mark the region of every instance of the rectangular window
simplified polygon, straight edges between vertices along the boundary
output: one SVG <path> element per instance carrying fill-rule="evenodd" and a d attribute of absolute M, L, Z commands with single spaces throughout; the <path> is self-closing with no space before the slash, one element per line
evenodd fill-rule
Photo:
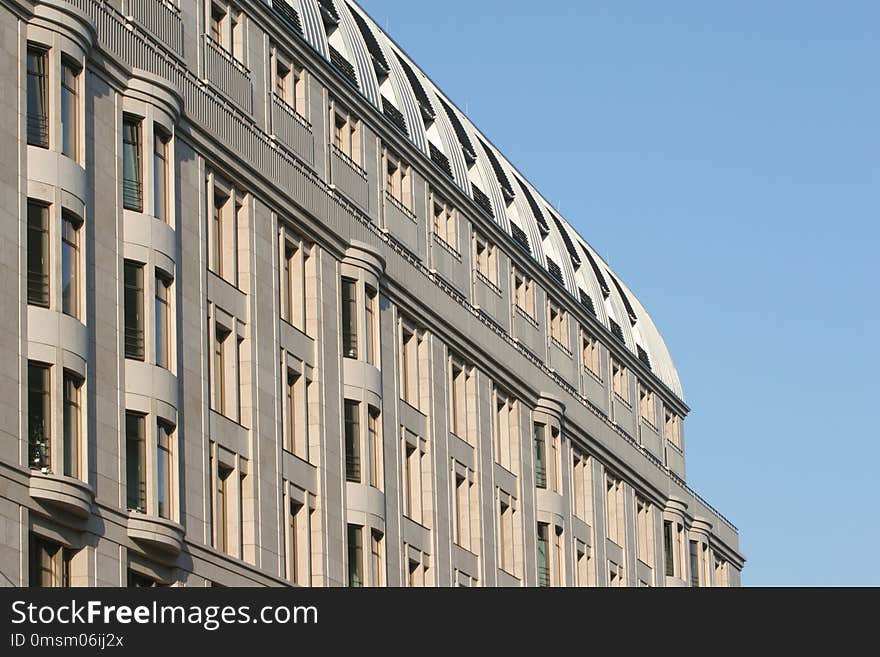
<path fill-rule="evenodd" d="M 174 520 L 173 511 L 173 451 L 172 446 L 174 427 L 165 421 L 158 420 L 157 427 L 157 499 L 158 515 L 163 518 Z"/>
<path fill-rule="evenodd" d="M 421 478 L 421 467 L 420 451 L 417 447 L 407 443 L 405 446 L 405 458 L 404 467 L 405 471 L 406 505 L 405 514 L 411 519 L 417 522 L 421 522 L 421 488 L 420 484 Z"/>
<path fill-rule="evenodd" d="M 306 111 L 305 92 L 305 79 L 304 70 L 292 61 L 286 54 L 281 52 L 277 47 L 273 47 L 273 51 L 275 63 L 275 96 L 297 114 L 304 116 Z"/>
<path fill-rule="evenodd" d="M 474 236 L 474 260 L 476 272 L 494 285 L 497 285 L 497 269 L 496 248 L 483 237 L 475 233 Z"/>
<path fill-rule="evenodd" d="M 48 55 L 47 50 L 28 44 L 27 53 L 27 144 L 48 149 L 49 143 L 49 130 Z"/>
<path fill-rule="evenodd" d="M 226 373 L 228 357 L 227 351 L 228 339 L 232 332 L 218 324 L 215 326 L 214 345 L 213 370 L 213 384 L 212 388 L 213 398 L 213 409 L 221 414 L 226 415 L 228 407 L 227 400 Z"/>
<path fill-rule="evenodd" d="M 461 466 L 456 467 L 453 461 L 453 478 L 455 487 L 453 500 L 454 510 L 453 518 L 454 526 L 454 537 L 455 543 L 467 550 L 473 552 L 473 542 L 471 538 L 471 488 L 472 484 L 468 470 L 461 471 Z"/>
<path fill-rule="evenodd" d="M 62 268 L 62 311 L 66 314 L 75 318 L 80 318 L 79 306 L 80 292 L 80 229 L 83 221 L 71 213 L 64 211 L 62 215 L 62 256 L 61 260 Z"/>
<path fill-rule="evenodd" d="M 289 505 L 288 522 L 286 537 L 287 559 L 286 558 L 287 576 L 288 580 L 296 584 L 302 585 L 306 584 L 305 578 L 301 577 L 300 572 L 300 538 L 301 527 L 300 527 L 303 505 L 291 500 Z"/>
<path fill-rule="evenodd" d="M 145 357 L 144 338 L 144 286 L 143 265 L 129 261 L 124 262 L 124 288 L 125 358 L 143 361 Z"/>
<path fill-rule="evenodd" d="M 170 294 L 171 280 L 165 275 L 157 270 L 155 280 L 155 340 L 156 362 L 158 366 L 166 369 L 170 368 L 171 343 L 170 320 Z"/>
<path fill-rule="evenodd" d="M 62 154 L 76 160 L 78 159 L 79 126 L 78 118 L 79 112 L 79 79 L 81 68 L 75 63 L 62 56 L 61 71 L 61 126 Z"/>
<path fill-rule="evenodd" d="M 28 440 L 29 450 L 28 463 L 31 468 L 41 469 L 50 467 L 51 423 L 51 403 L 50 388 L 51 384 L 50 367 L 42 363 L 28 362 Z"/>
<path fill-rule="evenodd" d="M 246 207 L 243 195 L 230 185 L 215 175 L 213 179 L 213 192 L 210 196 L 209 210 L 210 220 L 209 232 L 211 240 L 210 257 L 210 270 L 234 286 L 238 284 L 237 232 L 241 216 Z"/>
<path fill-rule="evenodd" d="M 365 348 L 366 362 L 371 365 L 378 365 L 376 337 L 377 331 L 376 322 L 378 321 L 377 302 L 377 292 L 369 286 L 365 286 Z"/>
<path fill-rule="evenodd" d="M 671 443 L 680 450 L 682 449 L 681 436 L 681 421 L 678 415 L 666 408 L 664 411 L 665 418 L 664 429 L 664 434 L 667 441 Z"/>
<path fill-rule="evenodd" d="M 396 201 L 406 209 L 411 209 L 412 203 L 411 193 L 410 172 L 409 166 L 405 164 L 395 155 L 390 152 L 386 152 L 386 191 L 387 195 Z"/>
<path fill-rule="evenodd" d="M 664 528 L 664 548 L 665 570 L 665 575 L 668 577 L 675 577 L 674 549 L 673 542 L 673 530 L 671 521 L 664 521 L 663 530 Z"/>
<path fill-rule="evenodd" d="M 143 415 L 131 412 L 126 412 L 126 454 L 127 508 L 143 513 L 147 512 L 146 489 L 146 448 L 145 419 Z"/>
<path fill-rule="evenodd" d="M 342 278 L 342 332 L 343 354 L 345 358 L 358 359 L 358 333 L 357 324 L 358 320 L 357 303 L 357 284 L 354 280 Z"/>
<path fill-rule="evenodd" d="M 448 246 L 454 251 L 458 252 L 458 242 L 456 212 L 448 203 L 437 198 L 433 199 L 433 226 L 435 236 Z"/>
<path fill-rule="evenodd" d="M 335 107 L 333 124 L 334 128 L 333 135 L 333 145 L 337 151 L 349 159 L 355 164 L 359 166 L 362 164 L 361 155 L 361 150 L 360 121 L 356 118 L 338 107 Z"/>
<path fill-rule="evenodd" d="M 411 406 L 415 408 L 421 408 L 420 381 L 420 355 L 421 337 L 418 330 L 406 321 L 401 320 L 400 327 L 400 380 L 401 398 Z"/>
<path fill-rule="evenodd" d="M 641 562 L 649 566 L 653 567 L 654 561 L 654 537 L 653 508 L 651 504 L 639 496 L 636 496 L 636 525 L 637 557 Z"/>
<path fill-rule="evenodd" d="M 537 488 L 547 489 L 547 462 L 545 436 L 546 426 L 541 424 L 534 424 L 535 475 L 535 480 Z"/>
<path fill-rule="evenodd" d="M 496 462 L 509 471 L 516 473 L 518 464 L 517 451 L 517 419 L 516 406 L 514 401 L 496 388 L 494 396 L 495 400 L 495 412 L 494 425 L 496 456 Z"/>
<path fill-rule="evenodd" d="M 606 476 L 606 531 L 608 538 L 621 547 L 625 547 L 625 531 L 623 505 L 623 482 L 610 476 Z"/>
<path fill-rule="evenodd" d="M 630 403 L 629 386 L 629 380 L 627 368 L 612 358 L 612 378 L 613 390 L 615 394 L 628 404 Z"/>
<path fill-rule="evenodd" d="M 66 477 L 80 478 L 81 426 L 82 422 L 81 407 L 81 393 L 82 379 L 65 371 L 63 383 L 63 416 L 62 420 L 63 428 L 62 432 L 63 466 L 63 472 Z"/>
<path fill-rule="evenodd" d="M 582 333 L 582 364 L 584 369 L 601 379 L 600 356 L 600 349 L 598 340 L 584 331 Z"/>
<path fill-rule="evenodd" d="M 690 587 L 698 587 L 701 585 L 700 574 L 700 566 L 699 545 L 697 541 L 691 540 L 689 544 L 690 583 Z"/>
<path fill-rule="evenodd" d="M 70 564 L 72 557 L 72 551 L 58 544 L 31 534 L 29 544 L 29 586 L 34 587 L 71 587 L 70 570 Z"/>
<path fill-rule="evenodd" d="M 514 574 L 515 565 L 514 562 L 514 514 L 512 502 L 509 498 L 502 497 L 499 502 L 499 560 L 501 565 L 501 569 L 510 574 Z"/>
<path fill-rule="evenodd" d="M 168 223 L 170 218 L 168 193 L 169 181 L 169 147 L 170 137 L 156 126 L 154 138 L 154 169 L 153 173 L 154 189 L 154 216 L 161 221 Z"/>
<path fill-rule="evenodd" d="M 380 414 L 377 409 L 370 407 L 368 413 L 368 434 L 370 450 L 370 485 L 380 490 L 383 488 L 382 471 L 382 463 L 383 453 L 381 436 L 380 431 Z"/>
<path fill-rule="evenodd" d="M 384 571 L 384 561 L 382 552 L 383 540 L 383 534 L 375 529 L 371 531 L 371 552 L 372 574 L 372 584 L 375 588 L 383 586 L 385 582 Z"/>
<path fill-rule="evenodd" d="M 568 349 L 567 313 L 559 306 L 553 302 L 549 302 L 549 315 L 550 337 Z"/>
<path fill-rule="evenodd" d="M 451 399 L 450 408 L 452 433 L 466 441 L 471 442 L 470 432 L 468 428 L 469 410 L 468 396 L 471 385 L 471 376 L 468 367 L 461 361 L 454 357 L 450 357 L 450 393 Z"/>
<path fill-rule="evenodd" d="M 363 528 L 360 526 L 349 524 L 347 528 L 348 558 L 348 583 L 349 587 L 362 587 L 364 584 L 363 571 L 363 555 L 362 536 Z"/>
<path fill-rule="evenodd" d="M 550 587 L 551 583 L 550 580 L 549 535 L 549 526 L 545 523 L 537 523 L 537 574 L 539 587 Z"/>
<path fill-rule="evenodd" d="M 514 272 L 514 298 L 515 306 L 529 317 L 534 318 L 535 314 L 535 304 L 534 283 L 530 278 L 526 277 L 518 272 Z"/>
<path fill-rule="evenodd" d="M 639 381 L 639 404 L 640 418 L 652 427 L 656 427 L 655 406 L 654 393 L 648 389 Z"/>
<path fill-rule="evenodd" d="M 140 119 L 126 115 L 123 119 L 123 204 L 125 209 L 139 212 L 143 212 L 143 188 L 142 183 L 143 177 L 141 145 L 142 141 L 141 135 L 142 123 Z"/>
<path fill-rule="evenodd" d="M 28 304 L 48 308 L 50 301 L 49 231 L 49 206 L 29 199 L 27 203 L 27 288 Z"/>
<path fill-rule="evenodd" d="M 361 462 L 360 410 L 360 404 L 353 401 L 346 400 L 344 406 L 344 422 L 346 477 L 347 482 L 361 483 Z"/>
<path fill-rule="evenodd" d="M 216 487 L 216 507 L 215 516 L 217 520 L 217 526 L 216 547 L 223 552 L 230 553 L 232 546 L 231 540 L 235 534 L 231 529 L 232 515 L 230 505 L 232 501 L 232 483 L 234 482 L 233 469 L 218 464 Z"/>
<path fill-rule="evenodd" d="M 299 440 L 298 431 L 297 412 L 298 408 L 297 399 L 297 389 L 300 382 L 300 376 L 288 369 L 286 387 L 287 419 L 287 428 L 285 445 L 285 449 L 292 453 L 297 453 L 297 449 Z"/>
<path fill-rule="evenodd" d="M 588 456 L 576 448 L 573 452 L 573 509 L 576 516 L 592 525 L 594 524 L 592 513 L 592 460 Z"/>
<path fill-rule="evenodd" d="M 586 587 L 590 585 L 590 558 L 587 546 L 579 541 L 576 541 L 576 575 L 578 587 Z"/>

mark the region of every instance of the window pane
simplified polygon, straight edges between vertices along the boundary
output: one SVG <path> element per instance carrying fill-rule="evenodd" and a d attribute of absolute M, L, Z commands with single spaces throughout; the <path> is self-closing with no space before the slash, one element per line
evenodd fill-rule
<path fill-rule="evenodd" d="M 359 404 L 355 402 L 346 401 L 344 409 L 346 472 L 346 478 L 348 481 L 361 483 L 359 412 Z"/>
<path fill-rule="evenodd" d="M 141 122 L 132 118 L 125 118 L 123 125 L 123 202 L 126 209 L 142 212 L 142 178 L 141 155 Z"/>
<path fill-rule="evenodd" d="M 156 218 L 168 222 L 168 202 L 167 193 L 168 171 L 167 166 L 168 144 L 168 138 L 157 130 L 154 139 L 154 170 L 153 174 L 154 188 L 154 214 Z"/>
<path fill-rule="evenodd" d="M 80 456 L 80 428 L 81 424 L 80 405 L 80 382 L 70 375 L 65 373 L 63 389 L 63 447 L 64 475 L 76 478 L 80 476 L 79 460 Z"/>
<path fill-rule="evenodd" d="M 78 70 L 68 63 L 63 62 L 61 73 L 61 116 L 62 138 L 62 154 L 75 159 L 78 155 Z"/>
<path fill-rule="evenodd" d="M 124 305 L 125 327 L 125 357 L 143 361 L 144 356 L 143 293 L 143 267 L 135 263 L 126 262 L 124 268 Z"/>
<path fill-rule="evenodd" d="M 169 367 L 170 340 L 169 323 L 169 282 L 162 276 L 156 276 L 155 289 L 155 331 L 156 365 L 165 368 Z"/>
<path fill-rule="evenodd" d="M 49 466 L 51 425 L 50 406 L 50 370 L 48 366 L 40 364 L 28 363 L 28 425 L 29 447 L 29 466 L 38 469 Z"/>
<path fill-rule="evenodd" d="M 79 223 L 77 218 L 65 214 L 62 219 L 62 311 L 73 317 L 79 317 Z"/>
<path fill-rule="evenodd" d="M 27 54 L 27 138 L 28 144 L 48 148 L 49 139 L 48 120 L 48 93 L 47 54 L 45 50 L 29 47 Z"/>
<path fill-rule="evenodd" d="M 146 508 L 145 435 L 145 417 L 134 413 L 126 413 L 126 463 L 127 485 L 127 505 L 129 509 L 145 513 Z"/>
<path fill-rule="evenodd" d="M 48 307 L 50 291 L 49 280 L 49 245 L 48 224 L 49 210 L 47 206 L 28 200 L 27 268 L 27 282 L 28 304 Z"/>
<path fill-rule="evenodd" d="M 159 422 L 157 426 L 157 493 L 158 513 L 160 517 L 172 519 L 171 505 L 172 501 L 172 476 L 171 435 L 172 429 L 163 422 Z"/>
<path fill-rule="evenodd" d="M 349 582 L 349 587 L 359 587 L 363 586 L 362 546 L 362 527 L 354 525 L 348 525 L 348 560 Z"/>
<path fill-rule="evenodd" d="M 343 353 L 346 358 L 358 359 L 357 338 L 357 303 L 356 282 L 348 279 L 343 279 L 342 284 L 342 319 L 343 341 Z"/>

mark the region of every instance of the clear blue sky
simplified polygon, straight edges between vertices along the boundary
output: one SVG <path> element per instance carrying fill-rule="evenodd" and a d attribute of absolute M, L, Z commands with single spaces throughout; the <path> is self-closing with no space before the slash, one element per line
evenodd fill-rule
<path fill-rule="evenodd" d="M 880 3 L 871 1 L 588 1 L 530 2 L 493 0 L 443 1 L 359 0 L 362 5 L 621 274 L 652 315 L 672 351 L 692 412 L 686 422 L 688 482 L 737 524 L 748 560 L 743 580 L 746 585 L 880 585 L 880 571 L 868 561 L 880 544 L 880 421 L 878 282 L 880 278 Z"/>

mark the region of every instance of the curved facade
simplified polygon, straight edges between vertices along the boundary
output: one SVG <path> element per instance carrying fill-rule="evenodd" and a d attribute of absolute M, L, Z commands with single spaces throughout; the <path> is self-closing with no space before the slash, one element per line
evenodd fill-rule
<path fill-rule="evenodd" d="M 683 421 L 688 411 L 675 365 L 653 320 L 622 280 L 384 32 L 355 3 L 338 0 L 180 0 L 1 0 L 0 13 L 8 50 L 1 74 L 18 93 L 6 98 L 5 152 L 19 155 L 3 180 L 5 258 L 0 288 L 3 393 L 0 515 L 11 529 L 0 549 L 0 568 L 7 584 L 341 585 L 624 586 L 738 585 L 743 562 L 736 528 L 686 485 Z"/>

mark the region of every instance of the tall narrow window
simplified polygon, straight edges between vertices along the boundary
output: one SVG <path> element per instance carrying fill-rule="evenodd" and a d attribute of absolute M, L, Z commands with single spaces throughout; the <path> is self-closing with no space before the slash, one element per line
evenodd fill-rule
<path fill-rule="evenodd" d="M 360 430 L 360 405 L 356 402 L 346 400 L 344 406 L 344 427 L 346 470 L 346 480 L 350 482 L 361 483 Z"/>
<path fill-rule="evenodd" d="M 653 509 L 650 503 L 636 495 L 636 529 L 637 551 L 637 558 L 643 563 L 653 567 L 654 562 L 653 553 L 654 549 L 653 522 Z"/>
<path fill-rule="evenodd" d="M 653 427 L 655 427 L 656 418 L 655 413 L 654 393 L 647 388 L 639 381 L 639 404 L 640 418 Z"/>
<path fill-rule="evenodd" d="M 61 73 L 61 128 L 62 154 L 74 159 L 78 159 L 79 125 L 78 117 L 79 113 L 79 83 L 80 67 L 75 63 L 62 56 Z"/>
<path fill-rule="evenodd" d="M 664 412 L 665 418 L 664 434 L 667 441 L 671 443 L 680 450 L 682 448 L 681 439 L 681 422 L 679 416 L 666 408 Z"/>
<path fill-rule="evenodd" d="M 370 406 L 368 414 L 368 433 L 370 452 L 370 485 L 376 488 L 381 489 L 383 485 L 382 478 L 382 464 L 383 452 L 379 427 L 380 417 L 380 412 L 376 409 Z"/>
<path fill-rule="evenodd" d="M 628 404 L 630 403 L 628 370 L 625 366 L 615 360 L 612 360 L 612 384 L 614 393 L 620 398 Z"/>
<path fill-rule="evenodd" d="M 499 559 L 502 569 L 513 575 L 515 566 L 514 561 L 514 525 L 512 500 L 508 498 L 502 497 L 499 502 Z"/>
<path fill-rule="evenodd" d="M 368 286 L 365 286 L 365 354 L 367 363 L 373 365 L 377 365 L 376 342 L 377 300 L 377 295 L 376 291 Z"/>
<path fill-rule="evenodd" d="M 169 219 L 169 199 L 168 195 L 169 175 L 169 166 L 168 162 L 170 137 L 156 126 L 154 138 L 154 169 L 153 173 L 154 189 L 154 216 L 158 219 L 167 223 Z"/>
<path fill-rule="evenodd" d="M 157 499 L 158 515 L 163 518 L 173 519 L 172 505 L 173 479 L 173 459 L 172 440 L 174 428 L 166 422 L 159 420 L 157 424 Z"/>
<path fill-rule="evenodd" d="M 606 480 L 606 531 L 608 538 L 623 548 L 625 539 L 625 532 L 623 506 L 623 482 L 607 475 Z"/>
<path fill-rule="evenodd" d="M 290 324 L 301 330 L 305 331 L 303 312 L 305 304 L 303 261 L 303 247 L 298 242 L 285 237 L 283 244 L 283 254 L 281 266 L 281 304 L 282 318 Z"/>
<path fill-rule="evenodd" d="M 453 357 L 450 361 L 450 391 L 451 401 L 450 405 L 451 423 L 451 430 L 456 436 L 470 442 L 470 437 L 468 429 L 468 389 L 469 375 L 467 367 L 464 363 Z"/>
<path fill-rule="evenodd" d="M 294 583 L 301 585 L 305 583 L 300 576 L 300 555 L 299 557 L 300 545 L 299 537 L 300 531 L 300 518 L 303 505 L 291 500 L 289 505 L 287 535 L 287 571 L 288 579 Z"/>
<path fill-rule="evenodd" d="M 63 383 L 63 411 L 62 426 L 63 471 L 64 475 L 75 478 L 80 478 L 81 421 L 82 423 L 80 391 L 82 383 L 82 379 L 65 371 Z"/>
<path fill-rule="evenodd" d="M 514 300 L 516 307 L 529 317 L 535 318 L 535 305 L 534 284 L 532 280 L 517 272 L 514 275 Z"/>
<path fill-rule="evenodd" d="M 338 107 L 334 107 L 334 123 L 333 144 L 338 152 L 350 159 L 355 165 L 361 165 L 361 152 L 360 121 L 353 116 Z"/>
<path fill-rule="evenodd" d="M 218 324 L 215 326 L 214 345 L 213 370 L 213 394 L 214 410 L 223 415 L 227 414 L 228 407 L 227 399 L 226 373 L 228 356 L 227 352 L 228 346 L 228 342 L 231 332 Z"/>
<path fill-rule="evenodd" d="M 62 312 L 75 318 L 80 318 L 79 300 L 80 296 L 80 229 L 83 223 L 74 214 L 64 211 L 62 215 L 62 248 L 61 259 L 62 279 L 61 283 L 62 301 Z"/>
<path fill-rule="evenodd" d="M 535 480 L 537 488 L 547 489 L 547 473 L 546 452 L 545 433 L 546 427 L 541 424 L 534 424 L 534 431 L 535 469 Z"/>
<path fill-rule="evenodd" d="M 550 578 L 549 550 L 549 526 L 545 523 L 537 523 L 537 553 L 538 587 L 549 587 L 551 583 Z"/>
<path fill-rule="evenodd" d="M 220 179 L 215 178 L 213 200 L 211 211 L 211 228 L 212 246 L 210 255 L 211 259 L 211 271 L 233 284 L 236 284 L 236 272 L 237 264 L 235 234 L 237 217 L 235 213 L 243 207 L 235 202 L 235 192 L 230 189 L 222 192 Z"/>
<path fill-rule="evenodd" d="M 496 456 L 496 461 L 503 467 L 511 472 L 516 472 L 518 464 L 517 451 L 517 416 L 515 402 L 497 389 L 495 393 L 495 414 L 494 425 Z"/>
<path fill-rule="evenodd" d="M 47 51 L 41 48 L 29 45 L 27 49 L 27 144 L 48 149 L 49 143 L 49 129 L 48 58 Z"/>
<path fill-rule="evenodd" d="M 126 464 L 127 486 L 127 508 L 145 513 L 147 509 L 146 496 L 146 452 L 145 419 L 143 415 L 131 412 L 126 412 Z"/>
<path fill-rule="evenodd" d="M 697 541 L 691 540 L 689 544 L 690 583 L 690 587 L 698 587 L 701 585 L 700 576 L 700 568 L 699 545 Z"/>
<path fill-rule="evenodd" d="M 28 362 L 28 434 L 29 450 L 28 463 L 31 468 L 40 469 L 49 467 L 50 463 L 51 425 L 50 366 L 40 363 Z"/>
<path fill-rule="evenodd" d="M 402 162 L 398 157 L 390 152 L 386 152 L 386 191 L 389 197 L 396 201 L 406 209 L 410 209 L 411 205 L 411 199 L 409 167 Z"/>
<path fill-rule="evenodd" d="M 141 120 L 130 116 L 125 116 L 123 120 L 123 204 L 125 209 L 139 212 L 143 211 L 142 165 L 141 142 Z"/>
<path fill-rule="evenodd" d="M 445 202 L 438 199 L 434 199 L 433 204 L 433 223 L 435 236 L 452 249 L 458 251 L 458 242 L 455 210 Z"/>
<path fill-rule="evenodd" d="M 363 572 L 363 560 L 362 527 L 360 526 L 349 524 L 347 529 L 348 549 L 348 582 L 350 587 L 361 587 L 364 585 Z"/>
<path fill-rule="evenodd" d="M 50 299 L 49 234 L 49 206 L 28 199 L 27 206 L 27 218 L 28 222 L 27 239 L 27 288 L 28 304 L 48 308 Z"/>
<path fill-rule="evenodd" d="M 126 261 L 124 265 L 124 290 L 125 358 L 143 361 L 145 357 L 144 342 L 144 287 L 143 266 L 134 262 Z"/>
<path fill-rule="evenodd" d="M 70 575 L 70 565 L 72 554 L 70 550 L 58 544 L 31 534 L 29 544 L 29 586 L 34 587 L 67 587 L 71 586 Z"/>
<path fill-rule="evenodd" d="M 600 350 L 598 341 L 593 337 L 584 331 L 582 334 L 582 364 L 585 369 L 597 377 L 601 377 L 600 362 Z"/>
<path fill-rule="evenodd" d="M 216 546 L 220 551 L 228 553 L 231 547 L 232 532 L 230 531 L 231 519 L 231 507 L 232 483 L 234 482 L 233 469 L 219 465 L 217 476 L 216 503 L 217 534 L 216 539 Z"/>
<path fill-rule="evenodd" d="M 663 530 L 664 528 L 664 547 L 665 575 L 668 577 L 674 577 L 675 575 L 674 552 L 673 539 L 673 529 L 671 521 L 664 521 Z"/>
<path fill-rule="evenodd" d="M 157 271 L 155 282 L 155 335 L 156 365 L 167 369 L 170 365 L 170 313 L 169 306 L 171 281 L 167 276 Z"/>
<path fill-rule="evenodd" d="M 374 529 L 371 532 L 371 551 L 372 573 L 372 586 L 377 587 L 383 586 L 385 581 L 384 572 L 384 562 L 382 552 L 383 534 Z"/>
<path fill-rule="evenodd" d="M 484 278 L 494 285 L 497 285 L 497 271 L 496 248 L 481 236 L 475 233 L 474 236 L 474 259 L 476 271 Z"/>
<path fill-rule="evenodd" d="M 400 337 L 400 378 L 401 398 L 411 406 L 419 409 L 421 405 L 420 384 L 420 345 L 421 341 L 419 331 L 413 326 L 407 322 L 401 320 Z"/>
<path fill-rule="evenodd" d="M 288 369 L 286 387 L 287 417 L 287 438 L 285 448 L 292 453 L 297 453 L 298 442 L 297 401 L 297 388 L 301 377 L 294 372 Z"/>
<path fill-rule="evenodd" d="M 346 358 L 354 359 L 358 359 L 358 338 L 357 321 L 358 317 L 357 308 L 357 294 L 356 281 L 349 279 L 342 279 L 342 333 L 343 353 Z"/>

